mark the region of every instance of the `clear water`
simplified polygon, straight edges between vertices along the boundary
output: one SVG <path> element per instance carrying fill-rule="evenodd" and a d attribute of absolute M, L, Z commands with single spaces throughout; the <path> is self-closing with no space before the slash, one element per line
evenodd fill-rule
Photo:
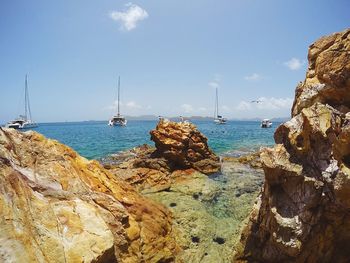
<path fill-rule="evenodd" d="M 128 121 L 127 127 L 109 127 L 106 122 L 46 123 L 41 124 L 35 130 L 50 138 L 55 139 L 71 147 L 83 156 L 89 159 L 100 158 L 110 154 L 129 149 L 145 143 L 152 145 L 154 144 L 150 139 L 149 131 L 155 128 L 157 123 L 156 121 Z M 252 121 L 231 121 L 224 125 L 217 125 L 210 121 L 196 121 L 195 123 L 200 131 L 208 138 L 208 142 L 211 148 L 218 154 L 231 153 L 240 150 L 247 151 L 255 149 L 261 146 L 268 146 L 273 144 L 273 133 L 278 124 L 274 124 L 273 128 L 265 129 L 260 128 L 260 123 Z"/>

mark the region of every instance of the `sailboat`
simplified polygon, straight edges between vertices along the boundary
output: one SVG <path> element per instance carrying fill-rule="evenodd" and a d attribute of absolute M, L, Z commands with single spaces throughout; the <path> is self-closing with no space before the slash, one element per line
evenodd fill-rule
<path fill-rule="evenodd" d="M 120 75 L 118 78 L 118 98 L 117 111 L 117 115 L 115 115 L 109 120 L 108 125 L 111 126 L 126 126 L 127 122 L 127 121 L 120 113 Z"/>
<path fill-rule="evenodd" d="M 218 88 L 216 88 L 216 98 L 215 103 L 214 118 L 214 122 L 217 124 L 226 124 L 227 120 L 227 119 L 220 115 L 219 114 L 218 96 Z"/>
<path fill-rule="evenodd" d="M 22 129 L 27 129 L 34 128 L 38 126 L 32 119 L 30 104 L 29 100 L 28 83 L 28 77 L 26 73 L 25 80 L 25 108 L 24 115 L 21 115 L 16 119 L 8 122 L 6 125 L 7 128 Z"/>

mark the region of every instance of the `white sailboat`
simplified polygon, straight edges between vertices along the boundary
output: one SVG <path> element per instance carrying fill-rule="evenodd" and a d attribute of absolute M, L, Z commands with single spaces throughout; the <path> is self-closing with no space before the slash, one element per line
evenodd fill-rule
<path fill-rule="evenodd" d="M 215 103 L 214 118 L 214 122 L 217 124 L 225 124 L 227 123 L 227 119 L 220 115 L 219 114 L 218 96 L 218 88 L 216 88 L 216 98 Z"/>
<path fill-rule="evenodd" d="M 120 113 L 120 75 L 118 78 L 118 98 L 117 111 L 117 115 L 115 115 L 109 120 L 108 125 L 111 126 L 126 126 L 127 122 L 127 121 Z"/>
<path fill-rule="evenodd" d="M 29 98 L 28 85 L 28 78 L 26 74 L 25 79 L 25 110 L 24 115 L 20 115 L 17 119 L 9 121 L 6 125 L 7 128 L 22 129 L 27 129 L 34 128 L 38 126 L 32 119 L 30 104 Z"/>

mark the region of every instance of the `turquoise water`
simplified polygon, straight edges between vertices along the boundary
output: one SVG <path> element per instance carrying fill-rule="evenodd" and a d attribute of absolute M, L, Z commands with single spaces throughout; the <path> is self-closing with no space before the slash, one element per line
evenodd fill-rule
<path fill-rule="evenodd" d="M 153 145 L 153 143 L 150 139 L 149 130 L 156 128 L 157 121 L 129 121 L 127 127 L 111 127 L 107 126 L 107 122 L 87 122 L 65 123 L 43 123 L 35 130 L 41 133 L 47 137 L 55 139 L 71 147 L 85 157 L 89 159 L 100 158 L 110 154 L 129 149 L 145 143 Z M 249 151 L 257 148 L 261 146 L 273 145 L 273 133 L 278 124 L 274 124 L 273 128 L 267 129 L 260 129 L 260 122 L 244 121 L 231 121 L 224 125 L 217 125 L 210 121 L 198 121 L 194 122 L 200 131 L 208 137 L 210 146 L 217 154 L 229 154 L 238 150 Z"/>

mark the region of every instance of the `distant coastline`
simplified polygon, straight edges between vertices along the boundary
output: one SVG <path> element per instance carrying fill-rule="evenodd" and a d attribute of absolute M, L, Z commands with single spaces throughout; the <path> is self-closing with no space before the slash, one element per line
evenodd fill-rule
<path fill-rule="evenodd" d="M 154 115 L 129 116 L 127 115 L 125 116 L 128 120 L 135 121 L 158 121 L 158 116 Z M 93 122 L 99 123 L 103 122 L 107 122 L 107 120 L 79 120 L 73 121 L 57 121 L 43 122 L 39 122 L 39 124 L 65 123 L 72 123 Z M 205 116 L 190 116 L 188 117 L 184 116 L 185 121 L 186 120 L 193 121 L 210 121 L 214 119 L 213 117 Z M 253 121 L 258 122 L 262 121 L 263 118 L 256 117 L 254 118 L 235 118 L 227 119 L 230 121 Z M 273 122 L 277 122 L 281 123 L 289 120 L 291 118 L 289 117 L 276 117 L 269 119 Z M 163 116 L 166 118 L 173 121 L 180 121 L 180 117 L 176 117 L 172 116 L 173 117 Z M 0 127 L 4 127 L 6 124 L 4 124 L 6 123 L 0 124 Z"/>

